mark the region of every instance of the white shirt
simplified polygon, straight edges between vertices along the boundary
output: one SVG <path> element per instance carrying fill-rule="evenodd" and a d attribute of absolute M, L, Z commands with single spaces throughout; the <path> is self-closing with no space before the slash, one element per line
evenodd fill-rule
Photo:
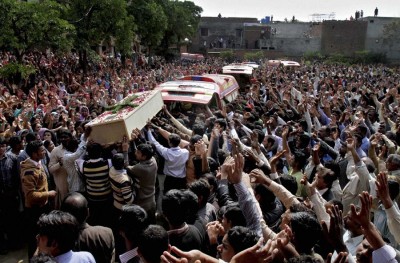
<path fill-rule="evenodd" d="M 166 148 L 156 141 L 151 132 L 152 131 L 148 131 L 148 138 L 150 142 L 154 144 L 156 148 L 159 153 L 165 160 L 164 171 L 163 169 L 164 174 L 170 176 L 178 178 L 186 178 L 186 163 L 189 158 L 189 151 L 186 149 L 182 149 L 179 147 Z"/>
<path fill-rule="evenodd" d="M 357 248 L 362 242 L 364 238 L 364 235 L 360 235 L 356 237 L 351 237 L 351 234 L 347 229 L 343 236 L 343 240 L 350 254 L 354 256 L 356 255 Z"/>
<path fill-rule="evenodd" d="M 384 245 L 384 246 L 372 252 L 372 262 L 375 263 L 397 263 L 397 260 L 395 259 L 396 255 L 396 253 L 394 249 L 390 246 L 388 245 Z"/>
<path fill-rule="evenodd" d="M 125 263 L 129 261 L 131 259 L 137 256 L 138 256 L 137 249 L 137 247 L 124 253 L 119 256 L 119 258 L 121 262 L 121 263 Z"/>

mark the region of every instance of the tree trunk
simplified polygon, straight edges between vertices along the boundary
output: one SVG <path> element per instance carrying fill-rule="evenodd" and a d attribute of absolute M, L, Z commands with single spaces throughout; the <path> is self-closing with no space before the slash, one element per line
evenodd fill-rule
<path fill-rule="evenodd" d="M 87 59 L 87 51 L 85 50 L 80 50 L 79 53 L 79 63 L 81 67 L 81 68 L 83 71 L 84 75 L 86 75 L 87 71 L 88 60 Z"/>

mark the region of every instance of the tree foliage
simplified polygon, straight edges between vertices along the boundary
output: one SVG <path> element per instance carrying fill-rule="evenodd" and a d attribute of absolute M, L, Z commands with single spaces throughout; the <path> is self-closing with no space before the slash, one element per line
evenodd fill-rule
<path fill-rule="evenodd" d="M 69 50 L 72 46 L 72 41 L 71 37 L 74 31 L 74 26 L 61 17 L 63 10 L 63 6 L 51 0 L 45 0 L 37 2 L 26 2 L 15 0 L 2 0 L 0 3 L 0 18 L 1 22 L 0 31 L 0 48 L 14 51 L 15 55 L 20 59 L 24 53 L 34 50 L 44 50 L 48 48 L 55 50 Z"/>
<path fill-rule="evenodd" d="M 171 1 L 160 1 L 163 3 L 163 7 L 168 19 L 168 25 L 162 42 L 164 49 L 169 47 L 173 44 L 181 45 L 183 40 L 186 38 L 189 38 L 193 36 L 197 30 L 200 19 L 200 15 L 202 11 L 202 7 L 196 6 L 192 1 L 181 1 L 173 0 Z"/>
<path fill-rule="evenodd" d="M 75 25 L 77 34 L 76 33 L 75 46 L 79 49 L 86 49 L 97 46 L 104 41 L 111 41 L 111 37 L 116 36 L 119 30 L 127 29 L 127 31 L 135 29 L 133 22 L 131 25 L 130 29 L 126 22 L 132 22 L 129 18 L 126 8 L 127 4 L 124 0 L 94 0 L 90 1 L 82 0 L 72 0 L 65 3 L 68 8 L 68 16 L 71 23 Z"/>
<path fill-rule="evenodd" d="M 228 50 L 220 52 L 219 56 L 223 59 L 228 62 L 232 62 L 235 58 L 235 54 L 233 50 Z"/>
<path fill-rule="evenodd" d="M 263 52 L 261 51 L 257 51 L 259 52 L 249 52 L 244 54 L 244 59 L 248 61 L 257 61 L 264 58 L 265 56 Z"/>
<path fill-rule="evenodd" d="M 118 51 L 125 55 L 129 55 L 132 51 L 132 44 L 135 39 L 140 39 L 142 45 L 154 50 L 161 44 L 163 50 L 167 50 L 170 46 L 175 45 L 179 46 L 185 38 L 191 38 L 197 30 L 202 9 L 190 1 L 165 0 L 43 0 L 30 2 L 15 0 L 0 0 L 0 49 L 12 51 L 20 61 L 25 53 L 34 50 L 44 51 L 49 48 L 53 51 L 68 51 L 74 48 L 79 52 L 82 65 L 86 64 L 89 51 L 94 50 L 101 44 L 110 44 L 115 46 Z"/>
<path fill-rule="evenodd" d="M 127 8 L 128 14 L 132 15 L 137 26 L 136 32 L 140 37 L 142 45 L 150 48 L 158 46 L 161 42 L 167 28 L 168 19 L 164 12 L 163 6 L 153 0 L 137 0 L 130 3 Z"/>
<path fill-rule="evenodd" d="M 0 68 L 0 77 L 9 79 L 12 78 L 17 77 L 24 80 L 28 78 L 31 74 L 35 74 L 36 70 L 33 66 L 29 65 L 21 65 L 23 64 L 12 62 L 14 63 L 11 63 L 7 64 Z"/>

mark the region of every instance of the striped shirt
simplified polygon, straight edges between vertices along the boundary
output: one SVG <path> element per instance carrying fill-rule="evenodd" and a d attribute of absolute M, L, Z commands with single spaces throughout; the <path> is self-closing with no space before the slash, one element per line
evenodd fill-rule
<path fill-rule="evenodd" d="M 114 169 L 114 167 L 111 167 L 110 171 L 109 176 L 110 181 L 113 192 L 114 203 L 114 207 L 120 210 L 122 210 L 123 205 L 130 204 L 132 204 L 134 200 L 135 194 L 132 189 L 132 184 L 133 184 L 132 180 L 127 174 L 125 169 L 119 170 Z"/>
<path fill-rule="evenodd" d="M 86 181 L 86 186 L 87 196 L 90 201 L 105 201 L 109 199 L 111 194 L 111 188 L 109 180 L 109 164 L 108 160 L 99 159 L 95 161 L 91 160 L 83 162 L 82 173 Z"/>

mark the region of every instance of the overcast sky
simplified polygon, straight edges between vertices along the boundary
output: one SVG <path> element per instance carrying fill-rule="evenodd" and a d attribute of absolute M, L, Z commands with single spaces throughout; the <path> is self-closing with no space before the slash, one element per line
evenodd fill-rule
<path fill-rule="evenodd" d="M 274 1 L 260 0 L 190 0 L 203 8 L 202 16 L 217 16 L 220 12 L 223 17 L 251 17 L 260 19 L 265 17 L 273 15 L 275 21 L 283 21 L 286 17 L 290 20 L 293 16 L 300 21 L 312 21 L 312 14 L 330 14 L 334 11 L 336 20 L 343 20 L 348 19 L 355 14 L 356 10 L 363 10 L 364 17 L 369 16 L 373 16 L 377 6 L 379 11 L 378 16 L 391 17 L 400 17 L 400 0 L 310 0 L 278 0 Z"/>

